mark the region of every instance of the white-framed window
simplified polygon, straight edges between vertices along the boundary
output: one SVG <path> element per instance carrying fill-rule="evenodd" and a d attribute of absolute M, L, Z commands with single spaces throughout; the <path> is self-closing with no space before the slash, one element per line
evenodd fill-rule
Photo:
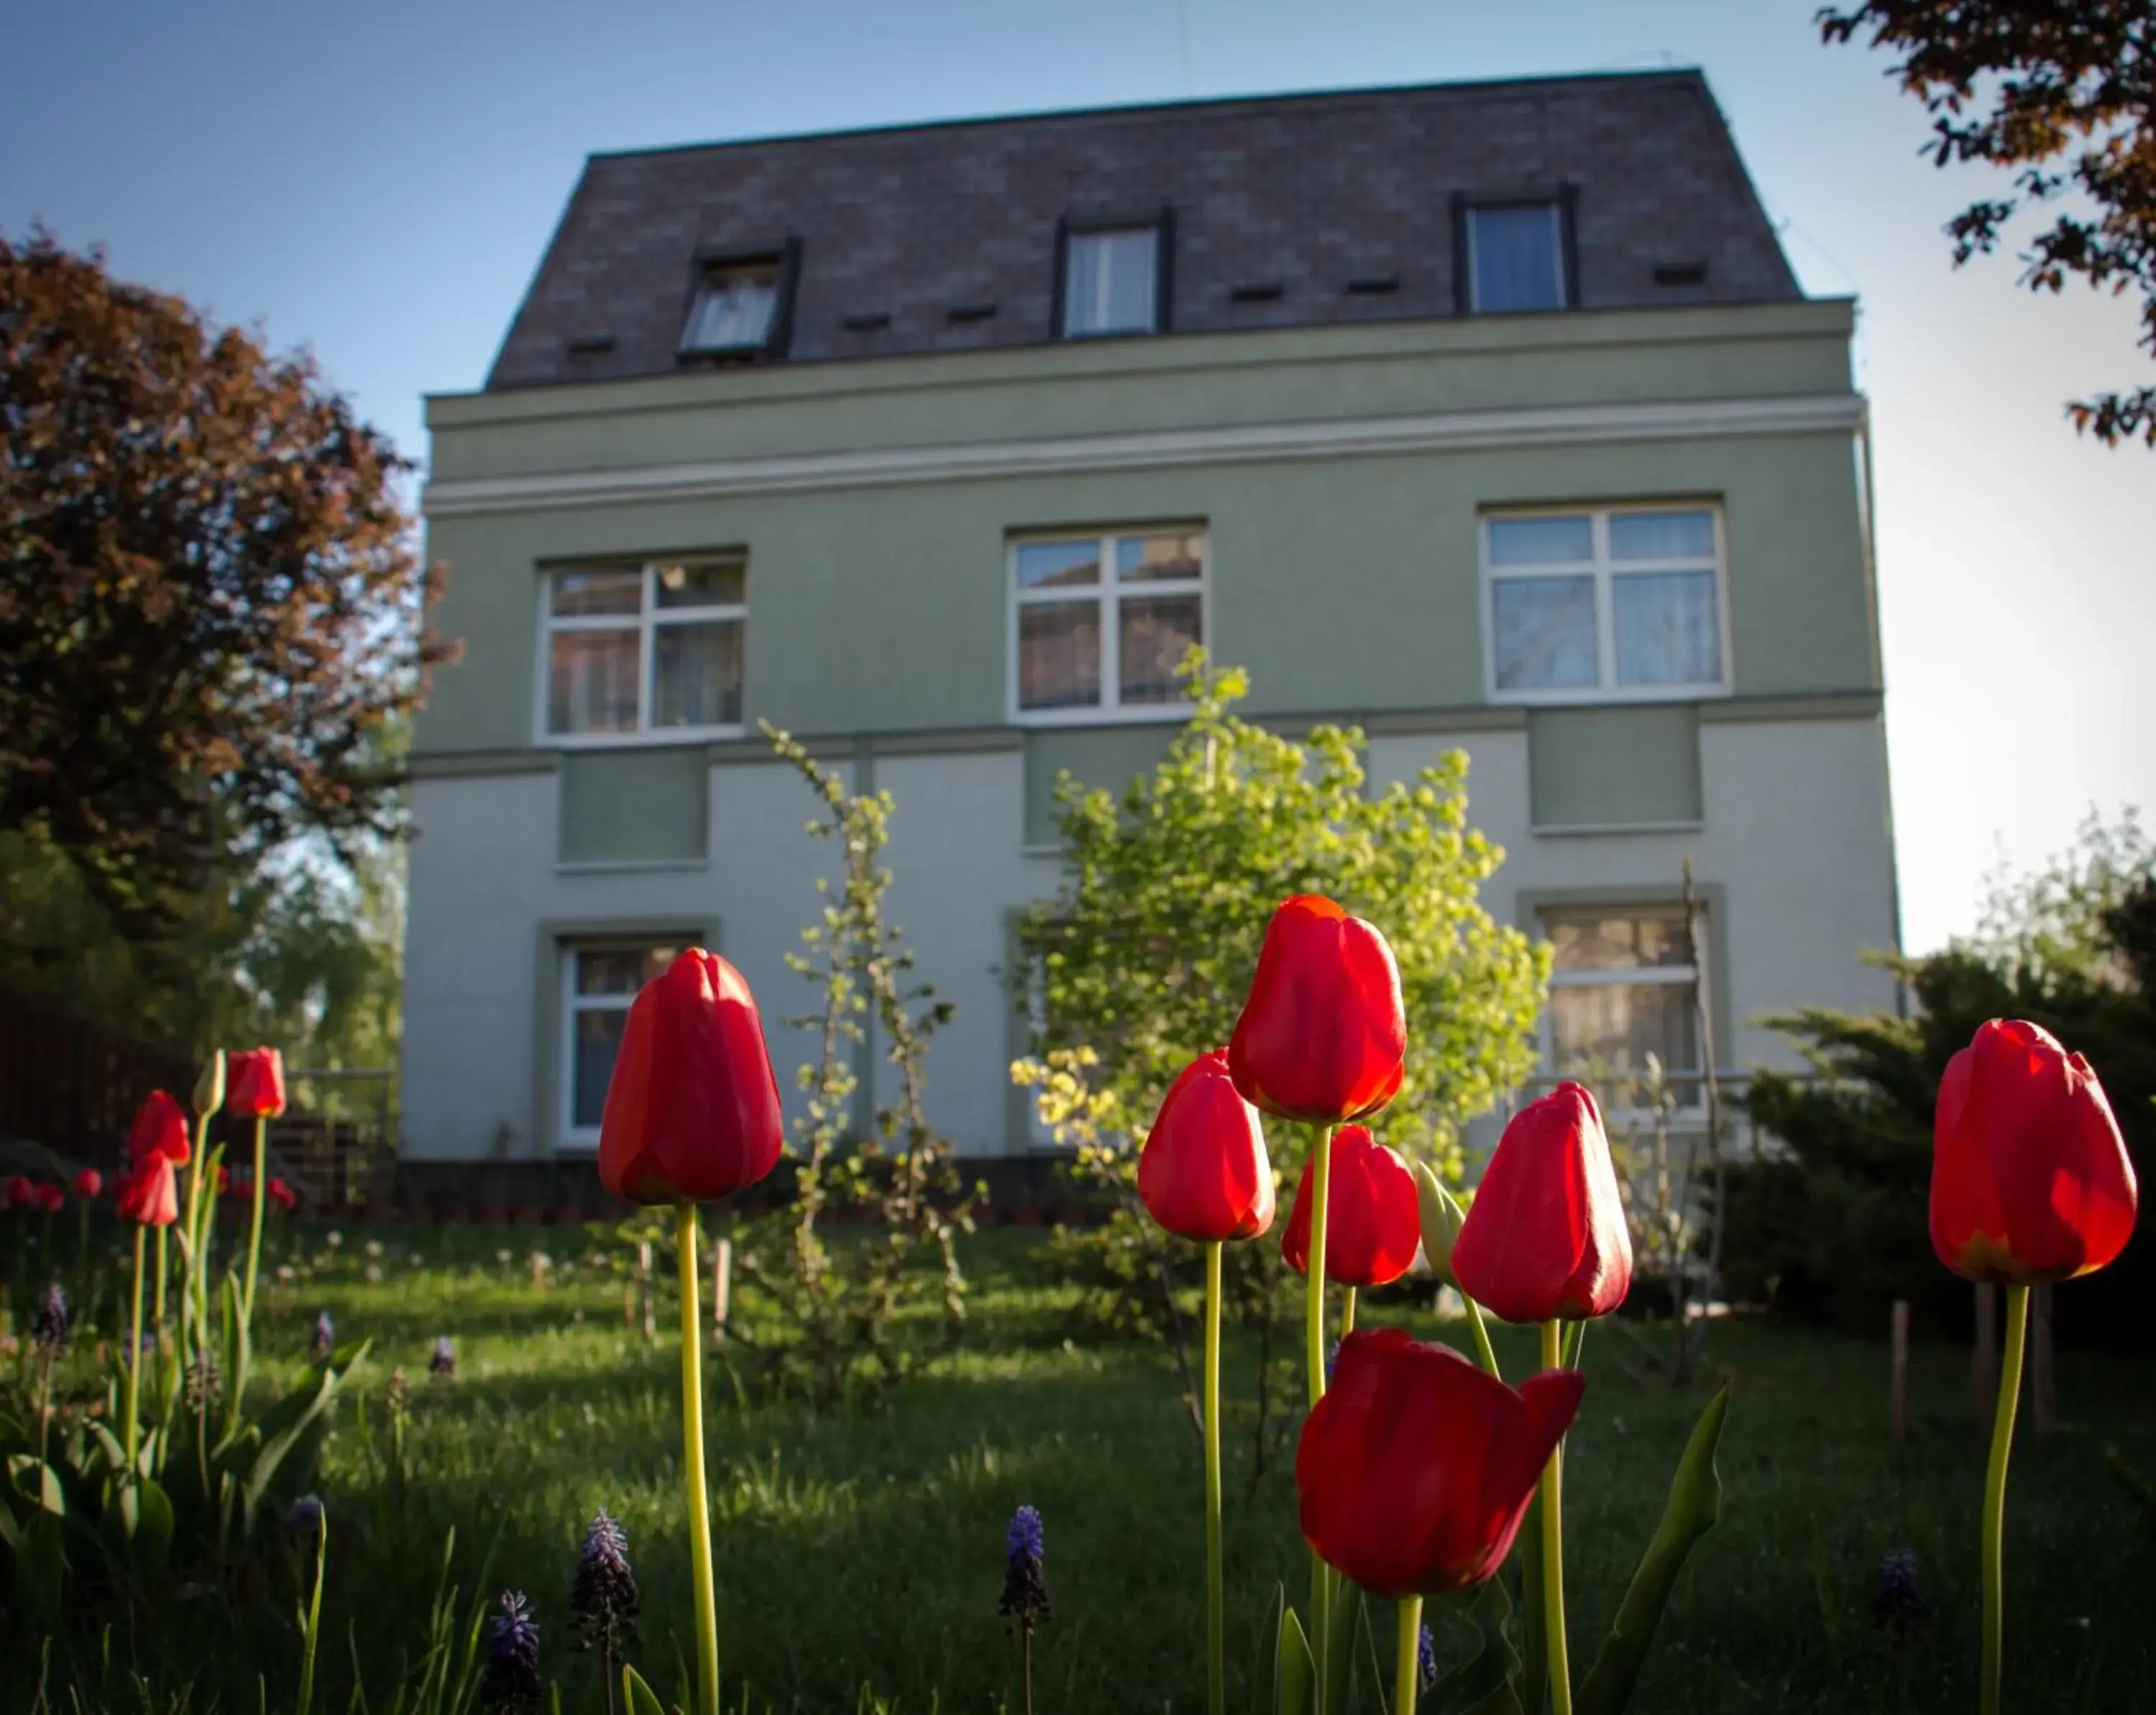
<path fill-rule="evenodd" d="M 564 1148 L 597 1147 L 608 1090 L 630 1007 L 641 987 L 662 974 L 680 950 L 680 945 L 624 942 L 565 946 L 561 954 L 562 1033 L 557 1138 Z"/>
<path fill-rule="evenodd" d="M 1645 1108 L 1649 1055 L 1660 1063 L 1675 1106 L 1689 1111 L 1702 1105 L 1698 1019 L 1701 968 L 1694 939 L 1681 910 L 1674 906 L 1595 906 L 1544 911 L 1541 927 L 1552 944 L 1553 966 L 1543 1028 L 1545 1061 L 1555 1076 L 1576 1078 L 1596 1090 L 1608 1108 L 1622 1112 Z"/>
<path fill-rule="evenodd" d="M 1159 323 L 1159 249 L 1162 228 L 1155 223 L 1132 227 L 1070 231 L 1065 234 L 1062 335 L 1067 337 L 1157 331 Z"/>
<path fill-rule="evenodd" d="M 1729 691 L 1725 533 L 1718 506 L 1692 505 L 1490 512 L 1481 520 L 1488 693 L 1495 701 L 1588 702 L 1725 695 Z"/>
<path fill-rule="evenodd" d="M 542 742 L 569 745 L 737 734 L 742 729 L 747 568 L 739 555 L 549 570 L 542 578 L 542 692 L 538 722 Z"/>
<path fill-rule="evenodd" d="M 1471 309 L 1476 313 L 1502 313 L 1558 310 L 1568 304 L 1563 207 L 1558 200 L 1551 200 L 1470 207 L 1466 220 Z"/>
<path fill-rule="evenodd" d="M 680 348 L 684 356 L 719 356 L 762 352 L 769 348 L 779 320 L 780 299 L 785 285 L 784 258 L 777 255 L 713 264 L 704 271 L 685 325 Z"/>
<path fill-rule="evenodd" d="M 1014 536 L 1009 546 L 1012 613 L 1009 667 L 1013 719 L 1029 724 L 1093 724 L 1106 721 L 1175 719 L 1188 709 L 1175 670 L 1190 646 L 1204 644 L 1209 538 L 1202 526 L 1171 526 L 1098 532 Z"/>

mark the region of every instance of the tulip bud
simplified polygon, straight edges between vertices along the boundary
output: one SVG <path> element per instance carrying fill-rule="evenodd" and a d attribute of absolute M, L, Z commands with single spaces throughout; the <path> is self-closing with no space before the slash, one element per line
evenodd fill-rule
<path fill-rule="evenodd" d="M 1423 1250 L 1430 1269 L 1446 1285 L 1459 1289 L 1451 1268 L 1451 1253 L 1465 1220 L 1465 1210 L 1427 1164 L 1419 1162 L 1414 1167 L 1419 1198 Z"/>
<path fill-rule="evenodd" d="M 199 1077 L 193 1092 L 194 1107 L 198 1117 L 205 1118 L 222 1109 L 225 1097 L 227 1070 L 225 1051 L 221 1047 L 213 1051 Z"/>

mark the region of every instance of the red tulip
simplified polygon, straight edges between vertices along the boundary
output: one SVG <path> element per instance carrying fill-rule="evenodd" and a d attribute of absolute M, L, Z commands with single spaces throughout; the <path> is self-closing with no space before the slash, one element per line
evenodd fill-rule
<path fill-rule="evenodd" d="M 1420 1201 L 1412 1172 L 1395 1150 L 1374 1142 L 1366 1127 L 1348 1124 L 1334 1133 L 1329 1161 L 1325 1274 L 1330 1282 L 1361 1287 L 1383 1286 L 1404 1276 L 1413 1266 L 1420 1240 Z M 1312 1214 L 1309 1190 L 1312 1163 L 1306 1160 L 1282 1240 L 1282 1256 L 1291 1268 L 1306 1276 Z"/>
<path fill-rule="evenodd" d="M 774 1168 L 783 1148 L 783 1124 L 777 1083 L 755 1002 L 743 978 L 725 958 L 692 947 L 637 994 L 626 1022 L 603 1112 L 598 1167 L 603 1183 L 613 1193 L 641 1203 L 698 1202 L 721 1198 L 763 1178 Z"/>
<path fill-rule="evenodd" d="M 284 1065 L 279 1049 L 266 1046 L 227 1055 L 226 1110 L 242 1117 L 268 1118 L 282 1115 L 286 1107 Z"/>
<path fill-rule="evenodd" d="M 192 1153 L 185 1112 L 170 1093 L 156 1089 L 141 1102 L 132 1121 L 127 1147 L 130 1162 L 137 1164 L 151 1153 L 162 1154 L 176 1166 L 186 1164 Z"/>
<path fill-rule="evenodd" d="M 1229 1066 L 1236 1087 L 1261 1110 L 1282 1117 L 1329 1125 L 1365 1117 L 1390 1101 L 1403 1083 L 1406 1028 L 1399 974 L 1390 947 L 1378 930 L 1320 896 L 1296 896 L 1281 904 L 1267 928 L 1250 992 L 1230 1040 Z"/>
<path fill-rule="evenodd" d="M 1236 1090 L 1229 1073 L 1227 1050 L 1217 1049 L 1195 1060 L 1179 1075 L 1165 1097 L 1140 1155 L 1137 1189 L 1147 1209 L 1163 1229 L 1184 1238 L 1203 1241 L 1250 1239 L 1267 1231 L 1275 1216 L 1275 1187 L 1259 1113 Z"/>
<path fill-rule="evenodd" d="M 295 1208 L 298 1199 L 296 1194 L 282 1178 L 273 1177 L 268 1181 L 265 1189 L 265 1195 L 287 1214 Z"/>
<path fill-rule="evenodd" d="M 59 1184 L 52 1182 L 40 1183 L 36 1188 L 38 1206 L 47 1214 L 57 1214 L 64 1209 L 66 1199 L 64 1190 Z"/>
<path fill-rule="evenodd" d="M 153 1152 L 143 1158 L 121 1182 L 118 1195 L 119 1214 L 123 1219 L 143 1226 L 169 1226 L 177 1219 L 176 1174 L 172 1162 L 163 1153 Z"/>
<path fill-rule="evenodd" d="M 1516 1113 L 1507 1124 L 1466 1214 L 1450 1263 L 1464 1294 L 1507 1322 L 1530 1322 L 1600 1316 L 1615 1308 L 1630 1291 L 1632 1253 L 1621 1196 L 1599 1111 L 1590 1091 L 1568 1081 Z"/>
<path fill-rule="evenodd" d="M 220 1192 L 239 1200 L 252 1199 L 253 1180 L 249 1173 L 234 1174 L 220 1174 L 219 1187 Z"/>
<path fill-rule="evenodd" d="M 1969 1045 L 1952 1056 L 1938 1096 L 1929 1219 L 1933 1247 L 1947 1267 L 1972 1281 L 2021 1286 L 2060 1281 L 2104 1267 L 2118 1255 L 2132 1233 L 2138 1204 L 2136 1178 L 2104 1091 L 2086 1060 L 2031 1022 L 1994 1019 L 1980 1025 Z"/>
<path fill-rule="evenodd" d="M 1305 1420 L 1295 1464 L 1302 1534 L 1322 1558 L 1375 1594 L 1443 1594 L 1481 1583 L 1497 1571 L 1508 1552 L 1548 1458 L 1577 1415 L 1585 1382 L 1578 1370 L 1549 1370 L 1528 1379 L 1516 1391 L 1445 1345 L 1419 1343 L 1399 1328 L 1355 1332 L 1342 1343 L 1330 1388 Z"/>
<path fill-rule="evenodd" d="M 18 1174 L 9 1177 L 6 1187 L 6 1202 L 10 1209 L 27 1209 L 33 1207 L 36 1202 L 36 1191 L 33 1184 L 27 1176 Z"/>
<path fill-rule="evenodd" d="M 77 1173 L 73 1183 L 75 1195 L 83 1201 L 95 1201 L 101 1194 L 103 1187 L 103 1177 L 97 1169 L 86 1168 Z"/>
<path fill-rule="evenodd" d="M 218 1195 L 228 1194 L 232 1182 L 232 1176 L 229 1168 L 223 1163 L 218 1163 L 215 1174 L 215 1187 Z"/>

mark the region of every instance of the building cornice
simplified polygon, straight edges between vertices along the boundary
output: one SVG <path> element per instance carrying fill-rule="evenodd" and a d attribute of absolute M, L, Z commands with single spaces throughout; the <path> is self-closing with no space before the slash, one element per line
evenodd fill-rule
<path fill-rule="evenodd" d="M 674 465 L 436 480 L 425 489 L 424 512 L 431 519 L 552 509 L 1055 475 L 1090 474 L 1255 461 L 1293 460 L 1676 439 L 1856 431 L 1861 419 L 1861 397 L 1851 392 L 1787 396 L 1489 409 L 1196 428 L 735 458 Z"/>

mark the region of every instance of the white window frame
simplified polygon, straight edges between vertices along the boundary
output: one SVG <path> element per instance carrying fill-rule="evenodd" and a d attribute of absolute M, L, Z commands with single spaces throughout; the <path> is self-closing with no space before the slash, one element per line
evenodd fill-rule
<path fill-rule="evenodd" d="M 743 737 L 747 721 L 654 729 L 650 725 L 654 675 L 653 660 L 654 633 L 668 626 L 732 620 L 741 625 L 744 707 L 747 696 L 748 600 L 747 555 L 739 553 L 705 553 L 662 557 L 635 565 L 598 560 L 587 564 L 552 564 L 541 568 L 538 582 L 538 644 L 534 716 L 535 742 L 539 746 L 567 749 L 676 744 Z M 557 732 L 549 730 L 553 639 L 557 634 L 578 631 L 636 633 L 638 639 L 638 725 L 630 732 Z M 640 573 L 639 608 L 636 614 L 556 615 L 552 604 L 557 578 L 567 574 Z M 656 580 L 661 566 L 730 566 L 741 570 L 744 599 L 739 603 L 660 609 L 656 601 Z"/>
<path fill-rule="evenodd" d="M 1702 908 L 1686 927 L 1692 948 L 1690 963 L 1603 971 L 1550 971 L 1549 989 L 1648 986 L 1689 986 L 1696 1011 L 1712 1000 L 1705 988 L 1707 964 L 1702 942 L 1712 930 Z M 1557 922 L 1616 919 L 1649 920 L 1684 924 L 1682 905 L 1665 901 L 1640 901 L 1544 908 L 1536 922 L 1543 940 L 1553 941 L 1552 928 Z M 1685 1081 L 1673 1086 L 1679 1093 L 1671 1121 L 1679 1127 L 1699 1116 L 1704 1102 L 1704 1065 L 1677 1067 L 1664 1065 L 1665 1075 L 1681 1075 Z M 1587 1076 L 1555 1065 L 1552 1008 L 1546 1004 L 1537 1024 L 1538 1056 L 1547 1077 L 1554 1080 Z M 1605 1117 L 1634 1124 L 1645 1123 L 1653 1117 L 1648 1108 L 1625 1105 L 1605 1107 Z M 1704 1045 L 1695 1023 L 1696 1040 Z"/>
<path fill-rule="evenodd" d="M 785 321 L 792 272 L 785 252 L 713 259 L 701 266 L 677 347 L 677 355 L 684 358 L 735 357 L 768 352 Z M 718 288 L 719 278 L 728 272 L 769 268 L 773 273 L 770 305 L 759 338 L 718 345 L 692 344 L 690 336 L 701 321 L 706 303 Z"/>
<path fill-rule="evenodd" d="M 600 1127 L 575 1126 L 576 1027 L 580 1013 L 589 1011 L 617 1011 L 626 1014 L 635 1000 L 636 994 L 583 995 L 577 989 L 577 967 L 580 954 L 625 951 L 640 955 L 676 943 L 685 947 L 694 943 L 693 936 L 662 937 L 583 939 L 560 943 L 558 950 L 559 1024 L 557 1050 L 558 1062 L 555 1138 L 557 1149 L 573 1152 L 597 1150 L 600 1141 Z"/>
<path fill-rule="evenodd" d="M 1557 504 L 1485 509 L 1477 518 L 1486 696 L 1493 703 L 1552 705 L 1672 702 L 1728 697 L 1732 692 L 1726 516 L 1720 502 L 1697 498 L 1610 505 Z M 1719 678 L 1699 684 L 1620 685 L 1616 678 L 1614 579 L 1621 575 L 1656 572 L 1711 572 L 1714 576 Z M 1494 588 L 1499 581 L 1592 577 L 1594 586 L 1597 683 L 1588 686 L 1500 688 L 1498 682 Z M 1609 521 L 1616 516 L 1704 511 L 1712 519 L 1714 538 L 1713 558 L 1644 562 L 1613 560 L 1609 550 Z M 1490 548 L 1490 526 L 1494 522 L 1555 516 L 1589 518 L 1594 557 L 1584 562 L 1492 566 Z"/>
<path fill-rule="evenodd" d="M 1466 212 L 1467 275 L 1468 300 L 1471 313 L 1479 315 L 1546 314 L 1564 310 L 1571 306 L 1567 270 L 1563 206 L 1561 198 L 1551 198 L 1471 204 Z M 1525 208 L 1544 208 L 1548 214 L 1552 235 L 1555 301 L 1547 308 L 1490 310 L 1480 303 L 1476 245 L 1476 216 L 1482 213 L 1509 212 Z"/>
<path fill-rule="evenodd" d="M 1108 225 L 1091 225 L 1067 229 L 1064 237 L 1063 280 L 1059 283 L 1061 309 L 1059 337 L 1069 340 L 1142 336 L 1162 331 L 1163 223 L 1157 221 Z M 1128 236 L 1143 233 L 1152 243 L 1148 319 L 1143 326 L 1095 327 L 1079 328 L 1074 326 L 1070 285 L 1076 246 L 1084 241 Z M 1103 271 L 1101 289 L 1105 295 L 1110 288 L 1109 275 Z"/>
<path fill-rule="evenodd" d="M 1199 643 L 1210 648 L 1210 526 L 1200 521 L 1123 526 L 1108 530 L 1032 530 L 1010 534 L 1006 542 L 1007 622 L 1007 715 L 1012 724 L 1039 727 L 1180 722 L 1188 719 L 1194 706 L 1187 701 L 1125 704 L 1121 694 L 1119 603 L 1126 587 L 1134 598 L 1197 595 L 1199 604 Z M 1021 707 L 1019 616 L 1023 607 L 1097 602 L 1101 639 L 1101 701 L 1090 706 L 1029 710 Z M 1199 574 L 1195 579 L 1154 580 L 1123 586 L 1116 578 L 1116 543 L 1125 539 L 1174 534 L 1194 535 L 1199 538 Z M 1092 541 L 1098 546 L 1101 579 L 1097 588 L 1075 587 L 1026 591 L 1019 584 L 1019 555 L 1024 546 Z"/>

